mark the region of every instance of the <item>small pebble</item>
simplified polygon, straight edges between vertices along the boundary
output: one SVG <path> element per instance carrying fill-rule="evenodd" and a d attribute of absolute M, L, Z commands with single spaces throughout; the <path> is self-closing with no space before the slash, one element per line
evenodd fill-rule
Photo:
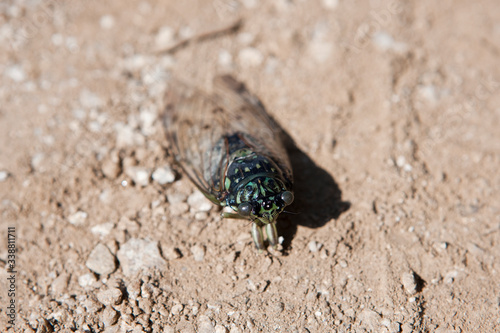
<path fill-rule="evenodd" d="M 314 253 L 319 251 L 321 249 L 322 245 L 322 244 L 315 241 L 310 241 L 308 245 L 309 250 Z"/>
<path fill-rule="evenodd" d="M 42 153 L 37 153 L 33 155 L 31 161 L 31 166 L 34 170 L 39 171 L 41 170 L 41 167 L 43 162 L 45 158 L 45 155 Z"/>
<path fill-rule="evenodd" d="M 372 310 L 368 309 L 364 309 L 359 315 L 359 319 L 365 324 L 373 330 L 374 330 L 378 327 L 381 316 L 376 312 Z"/>
<path fill-rule="evenodd" d="M 182 255 L 177 248 L 176 248 L 172 246 L 162 246 L 162 253 L 166 260 L 174 260 L 182 257 Z"/>
<path fill-rule="evenodd" d="M 206 249 L 202 246 L 198 245 L 195 245 L 190 248 L 191 253 L 192 253 L 195 260 L 195 261 L 200 262 L 204 260 L 205 250 Z"/>
<path fill-rule="evenodd" d="M 163 185 L 167 184 L 172 183 L 175 181 L 175 174 L 171 168 L 169 167 L 171 166 L 166 165 L 155 170 L 152 175 L 152 179 L 158 183 L 158 184 Z"/>
<path fill-rule="evenodd" d="M 129 176 L 133 181 L 136 185 L 144 187 L 148 185 L 149 183 L 150 177 L 150 173 L 148 169 L 142 167 L 132 166 L 127 168 L 126 168 L 125 172 L 127 176 Z"/>
<path fill-rule="evenodd" d="M 117 321 L 119 317 L 119 313 L 110 306 L 107 306 L 104 310 L 102 314 L 102 323 L 103 321 L 105 327 L 108 327 L 114 325 Z"/>
<path fill-rule="evenodd" d="M 232 65 L 233 59 L 231 54 L 226 50 L 223 50 L 219 52 L 218 58 L 218 62 L 221 67 L 229 67 Z"/>
<path fill-rule="evenodd" d="M 111 288 L 106 290 L 98 292 L 96 296 L 100 303 L 104 304 L 106 306 L 113 305 L 117 305 L 121 303 L 123 296 L 122 292 L 120 289 L 116 288 Z"/>
<path fill-rule="evenodd" d="M 0 171 L 0 182 L 2 182 L 6 180 L 9 176 L 9 173 L 6 171 Z"/>
<path fill-rule="evenodd" d="M 52 282 L 51 287 L 52 294 L 57 296 L 62 294 L 66 292 L 69 281 L 69 275 L 63 273 L 63 274 L 60 275 Z"/>
<path fill-rule="evenodd" d="M 7 77 L 14 81 L 19 83 L 25 81 L 26 77 L 26 73 L 21 65 L 13 65 L 6 68 L 5 67 L 4 73 Z"/>
<path fill-rule="evenodd" d="M 101 28 L 106 29 L 111 29 L 115 24 L 115 20 L 113 16 L 111 15 L 105 15 L 100 18 L 100 24 Z"/>
<path fill-rule="evenodd" d="M 339 1 L 340 0 L 322 0 L 323 6 L 326 8 L 331 10 L 337 8 Z"/>
<path fill-rule="evenodd" d="M 222 325 L 219 324 L 215 326 L 215 333 L 226 333 L 229 331 Z"/>
<path fill-rule="evenodd" d="M 77 211 L 76 213 L 71 214 L 68 218 L 69 223 L 70 223 L 76 226 L 80 226 L 84 224 L 85 224 L 88 214 L 85 212 L 81 211 Z"/>
<path fill-rule="evenodd" d="M 109 275 L 117 269 L 116 264 L 115 257 L 106 246 L 102 244 L 98 244 L 92 251 L 89 256 L 87 260 L 86 265 L 89 269 L 96 273 L 100 275 Z"/>
<path fill-rule="evenodd" d="M 114 227 L 114 223 L 110 222 L 106 222 L 98 225 L 96 225 L 91 228 L 91 232 L 95 235 L 96 235 L 102 238 L 103 237 L 108 235 L 113 228 Z"/>
<path fill-rule="evenodd" d="M 215 333 L 215 329 L 209 317 L 204 315 L 202 315 L 197 318 L 198 324 L 198 330 L 196 330 L 200 333 Z"/>
<path fill-rule="evenodd" d="M 124 275 L 128 276 L 133 275 L 145 268 L 156 267 L 161 269 L 165 266 L 166 262 L 161 256 L 158 246 L 158 242 L 142 239 L 132 238 L 121 246 L 117 253 L 117 256 L 123 271 Z"/>
<path fill-rule="evenodd" d="M 213 203 L 208 200 L 200 191 L 196 191 L 190 195 L 187 200 L 192 212 L 206 212 L 210 211 L 213 206 Z"/>
<path fill-rule="evenodd" d="M 93 273 L 88 273 L 79 277 L 78 280 L 79 285 L 84 288 L 87 287 L 92 286 L 95 282 L 96 284 L 97 280 Z"/>
<path fill-rule="evenodd" d="M 372 40 L 376 47 L 377 47 L 383 51 L 390 50 L 398 52 L 402 52 L 402 51 L 406 50 L 407 46 L 405 43 L 396 42 L 392 36 L 387 33 L 382 31 L 377 31 L 379 32 L 374 33 L 372 37 Z"/>
<path fill-rule="evenodd" d="M 175 35 L 175 31 L 170 27 L 166 26 L 162 27 L 161 27 L 156 37 L 155 44 L 156 42 L 156 47 L 159 49 L 167 48 L 173 44 Z"/>
<path fill-rule="evenodd" d="M 458 271 L 454 270 L 447 273 L 444 278 L 444 282 L 448 284 L 449 284 L 453 283 L 458 275 Z"/>
<path fill-rule="evenodd" d="M 184 306 L 181 304 L 177 304 L 172 307 L 171 312 L 173 315 L 177 315 L 178 314 L 183 310 Z"/>
<path fill-rule="evenodd" d="M 132 282 L 126 287 L 128 295 L 129 300 L 133 300 L 134 301 L 138 300 L 138 299 L 141 294 L 141 282 L 137 280 L 136 280 Z"/>
<path fill-rule="evenodd" d="M 241 66 L 246 67 L 254 67 L 258 66 L 263 63 L 264 58 L 263 54 L 257 49 L 252 47 L 248 47 L 241 50 L 238 55 L 238 60 Z"/>
<path fill-rule="evenodd" d="M 417 285 L 414 273 L 412 272 L 404 272 L 402 276 L 401 281 L 406 292 L 411 295 L 415 294 L 417 291 Z"/>
<path fill-rule="evenodd" d="M 139 118 L 141 126 L 141 130 L 142 134 L 146 136 L 155 134 L 156 130 L 155 124 L 158 116 L 156 110 L 152 110 L 151 108 L 142 108 L 140 112 Z"/>

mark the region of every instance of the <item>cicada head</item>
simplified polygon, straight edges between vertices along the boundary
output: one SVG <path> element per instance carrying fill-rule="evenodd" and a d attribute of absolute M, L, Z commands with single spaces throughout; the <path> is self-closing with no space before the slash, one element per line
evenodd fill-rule
<path fill-rule="evenodd" d="M 260 221 L 260 224 L 269 224 L 274 222 L 283 210 L 285 206 L 289 205 L 294 201 L 293 193 L 287 189 L 281 180 L 268 176 L 261 176 L 252 179 L 245 184 L 242 184 L 239 188 L 234 199 L 235 199 L 231 204 L 231 208 L 244 218 L 254 221 Z"/>

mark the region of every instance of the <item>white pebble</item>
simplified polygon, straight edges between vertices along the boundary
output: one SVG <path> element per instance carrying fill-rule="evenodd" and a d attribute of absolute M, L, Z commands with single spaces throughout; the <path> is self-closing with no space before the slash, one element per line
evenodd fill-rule
<path fill-rule="evenodd" d="M 321 63 L 322 63 L 330 59 L 334 49 L 334 44 L 330 42 L 326 42 L 318 39 L 310 43 L 308 50 L 309 54 L 313 57 L 316 62 Z"/>
<path fill-rule="evenodd" d="M 44 153 L 37 153 L 33 155 L 31 161 L 31 165 L 34 170 L 40 170 L 44 159 L 45 159 L 45 157 Z"/>
<path fill-rule="evenodd" d="M 389 50 L 391 50 L 399 52 L 403 52 L 407 48 L 406 44 L 398 42 L 395 41 L 392 36 L 385 32 L 380 31 L 373 34 L 372 40 L 375 45 L 376 46 L 380 49 L 384 51 Z"/>
<path fill-rule="evenodd" d="M 4 74 L 12 80 L 16 82 L 22 82 L 26 79 L 26 75 L 21 65 L 14 65 L 7 67 L 4 72 Z"/>
<path fill-rule="evenodd" d="M 241 66 L 246 67 L 254 67 L 258 66 L 263 62 L 264 58 L 263 54 L 257 49 L 252 47 L 247 47 L 240 51 L 238 55 L 238 59 Z"/>
<path fill-rule="evenodd" d="M 221 67 L 230 67 L 232 64 L 233 58 L 232 60 L 232 56 L 227 50 L 223 50 L 219 52 L 218 58 L 218 62 Z"/>
<path fill-rule="evenodd" d="M 106 29 L 110 29 L 115 25 L 115 21 L 113 16 L 111 15 L 105 15 L 100 18 L 100 24 L 101 28 Z"/>
<path fill-rule="evenodd" d="M 103 223 L 95 226 L 91 228 L 91 232 L 95 235 L 100 236 L 98 237 L 103 237 L 109 234 L 112 229 L 113 229 L 114 225 L 114 223 L 110 222 L 106 222 L 108 223 Z"/>
<path fill-rule="evenodd" d="M 196 191 L 188 197 L 187 202 L 188 203 L 190 207 L 192 212 L 206 212 L 210 211 L 213 206 L 213 203 L 208 200 L 200 191 Z"/>
<path fill-rule="evenodd" d="M 195 261 L 200 262 L 204 260 L 205 250 L 206 249 L 202 246 L 198 245 L 195 245 L 190 248 L 191 253 L 192 253 L 195 260 Z"/>
<path fill-rule="evenodd" d="M 405 157 L 401 155 L 401 156 L 398 157 L 396 161 L 396 165 L 401 168 L 406 164 L 406 162 Z"/>
<path fill-rule="evenodd" d="M 80 226 L 84 224 L 85 223 L 88 216 L 89 215 L 85 212 L 81 211 L 77 211 L 77 212 L 72 214 L 69 216 L 68 217 L 68 221 L 72 224 L 76 226 Z"/>
<path fill-rule="evenodd" d="M 6 180 L 9 176 L 9 173 L 6 171 L 0 171 L 0 182 L 2 182 Z"/>
<path fill-rule="evenodd" d="M 61 34 L 57 33 L 51 36 L 51 40 L 54 46 L 59 46 L 63 44 L 64 40 L 63 36 Z"/>
<path fill-rule="evenodd" d="M 161 49 L 166 48 L 173 44 L 175 34 L 174 30 L 170 27 L 166 26 L 162 27 L 161 27 L 157 35 L 155 40 L 157 48 Z"/>
<path fill-rule="evenodd" d="M 171 166 L 166 165 L 155 170 L 152 175 L 152 179 L 158 183 L 158 184 L 163 185 L 170 183 L 173 183 L 175 180 L 175 174 L 171 168 L 169 167 Z"/>
<path fill-rule="evenodd" d="M 153 110 L 149 108 L 144 108 L 142 109 L 141 109 L 139 118 L 141 125 L 141 130 L 142 134 L 146 136 L 154 134 L 156 131 L 156 127 L 155 129 L 154 125 L 157 119 L 157 114 L 156 110 Z"/>
<path fill-rule="evenodd" d="M 322 0 L 323 6 L 328 9 L 335 9 L 338 5 L 339 1 L 337 0 Z"/>
<path fill-rule="evenodd" d="M 317 243 L 316 241 L 310 241 L 308 245 L 310 252 L 317 252 L 321 249 L 322 245 L 321 243 Z"/>
<path fill-rule="evenodd" d="M 143 187 L 148 185 L 149 183 L 150 177 L 150 173 L 148 169 L 141 167 L 133 166 L 126 168 L 126 174 L 133 180 L 136 185 L 141 186 Z"/>
<path fill-rule="evenodd" d="M 84 288 L 92 285 L 97 282 L 97 280 L 93 273 L 88 273 L 79 277 L 78 280 L 79 285 Z"/>

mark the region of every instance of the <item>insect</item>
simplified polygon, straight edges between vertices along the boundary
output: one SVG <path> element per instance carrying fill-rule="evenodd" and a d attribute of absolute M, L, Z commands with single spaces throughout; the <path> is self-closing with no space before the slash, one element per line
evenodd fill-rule
<path fill-rule="evenodd" d="M 251 234 L 256 247 L 260 250 L 265 249 L 264 242 L 266 237 L 270 245 L 275 247 L 279 244 L 276 223 L 278 216 L 294 199 L 292 188 L 292 172 L 290 162 L 283 143 L 283 132 L 276 122 L 269 116 L 258 98 L 249 93 L 245 86 L 229 75 L 214 78 L 214 92 L 210 94 L 179 82 L 175 81 L 166 94 L 166 107 L 164 115 L 164 126 L 168 143 L 168 149 L 182 168 L 184 172 L 209 200 L 218 205 L 231 208 L 221 214 L 223 218 L 246 219 L 252 221 Z"/>

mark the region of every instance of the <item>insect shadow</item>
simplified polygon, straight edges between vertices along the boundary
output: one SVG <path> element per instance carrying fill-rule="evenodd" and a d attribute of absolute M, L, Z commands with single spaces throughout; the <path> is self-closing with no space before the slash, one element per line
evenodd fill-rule
<path fill-rule="evenodd" d="M 323 169 L 316 165 L 307 154 L 297 147 L 292 138 L 281 128 L 283 136 L 283 140 L 291 161 L 294 178 L 294 203 L 286 210 L 292 214 L 281 213 L 277 226 L 278 233 L 284 237 L 283 247 L 286 249 L 290 247 L 291 242 L 297 231 L 297 226 L 299 225 L 311 228 L 320 228 L 333 219 L 337 219 L 341 214 L 349 209 L 351 205 L 349 201 L 342 201 L 342 193 L 337 183 L 331 175 Z"/>

